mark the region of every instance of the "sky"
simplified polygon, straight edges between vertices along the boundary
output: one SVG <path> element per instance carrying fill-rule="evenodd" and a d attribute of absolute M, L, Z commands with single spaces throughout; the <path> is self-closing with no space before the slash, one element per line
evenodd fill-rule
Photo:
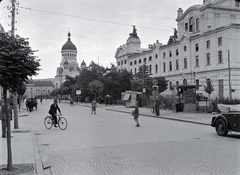
<path fill-rule="evenodd" d="M 66 43 L 68 31 L 71 33 L 71 40 L 77 48 L 77 60 L 80 65 L 84 59 L 87 66 L 93 61 L 101 66 L 109 67 L 112 63 L 116 65 L 116 60 L 115 55 L 117 48 L 126 43 L 130 33 L 133 31 L 132 25 L 136 25 L 137 33 L 141 41 L 141 48 L 148 48 L 148 44 L 154 44 L 158 39 L 160 43 L 166 44 L 170 35 L 173 35 L 173 28 L 177 28 L 176 18 L 178 9 L 181 8 L 185 11 L 193 5 L 202 4 L 203 0 L 15 0 L 18 1 L 15 28 L 15 33 L 24 38 L 28 38 L 30 46 L 33 50 L 37 50 L 35 54 L 40 61 L 41 66 L 37 76 L 31 77 L 35 79 L 54 78 L 61 61 L 61 48 Z M 6 32 L 11 30 L 11 13 L 7 6 L 11 7 L 10 0 L 3 0 L 0 4 L 0 21 Z"/>

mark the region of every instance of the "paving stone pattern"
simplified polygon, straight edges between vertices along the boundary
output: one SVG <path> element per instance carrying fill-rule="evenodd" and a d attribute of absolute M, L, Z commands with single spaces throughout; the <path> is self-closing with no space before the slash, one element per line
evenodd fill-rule
<path fill-rule="evenodd" d="M 113 146 L 100 147 L 72 150 L 66 150 L 49 152 L 49 156 L 51 161 L 52 166 L 51 168 L 54 175 L 80 175 L 126 175 L 133 174 L 144 175 L 148 174 L 175 175 L 229 175 L 240 174 L 240 163 L 239 140 L 231 140 L 231 144 L 228 143 L 228 138 L 226 138 L 226 142 L 223 142 L 218 139 L 210 140 L 202 140 L 198 139 L 181 141 L 173 141 L 145 143 L 119 145 Z"/>
<path fill-rule="evenodd" d="M 32 163 L 28 163 L 30 164 L 15 164 L 13 165 L 13 169 L 12 171 L 8 171 L 7 169 L 7 165 L 1 165 L 0 168 L 0 175 L 34 175 L 35 173 L 34 164 Z"/>

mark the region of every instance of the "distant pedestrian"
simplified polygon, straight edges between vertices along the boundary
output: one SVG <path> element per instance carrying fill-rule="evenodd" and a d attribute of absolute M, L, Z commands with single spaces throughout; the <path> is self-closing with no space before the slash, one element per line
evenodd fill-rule
<path fill-rule="evenodd" d="M 70 100 L 70 106 L 74 106 L 74 102 L 72 98 Z"/>
<path fill-rule="evenodd" d="M 132 112 L 132 116 L 134 116 L 134 119 L 136 123 L 136 127 L 140 127 L 139 120 L 138 121 L 139 115 L 139 108 L 137 104 L 136 104 L 133 111 Z"/>
<path fill-rule="evenodd" d="M 97 103 L 95 99 L 96 98 L 94 98 L 91 103 L 92 109 L 91 114 L 94 114 L 92 113 L 96 114 L 96 111 Z"/>
<path fill-rule="evenodd" d="M 7 114 L 10 118 L 11 121 L 12 119 L 12 105 L 11 107 L 10 102 L 8 99 L 7 104 L 7 113 L 6 110 L 5 106 L 6 105 L 2 104 L 3 102 L 1 101 L 1 106 L 0 119 L 2 122 L 1 121 L 2 125 L 2 137 L 6 137 L 7 129 Z"/>
<path fill-rule="evenodd" d="M 156 116 L 158 117 L 160 114 L 160 108 L 159 110 L 160 106 L 160 101 L 158 97 L 157 96 L 155 103 L 155 108 Z"/>

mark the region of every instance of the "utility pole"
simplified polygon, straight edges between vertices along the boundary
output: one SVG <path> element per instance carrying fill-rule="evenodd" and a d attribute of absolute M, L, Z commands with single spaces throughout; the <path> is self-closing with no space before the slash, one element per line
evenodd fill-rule
<path fill-rule="evenodd" d="M 229 94 L 230 102 L 232 99 L 232 92 L 231 81 L 231 77 L 230 64 L 230 50 L 228 50 L 228 67 L 229 81 Z"/>
<path fill-rule="evenodd" d="M 16 7 L 16 3 L 17 5 L 20 4 L 15 1 L 17 0 L 12 0 L 10 1 L 11 3 L 11 7 L 8 6 L 7 8 L 9 9 L 7 10 L 11 10 L 12 17 L 11 22 L 11 32 L 12 42 L 14 42 L 15 36 L 15 19 Z M 19 129 L 18 118 L 17 100 L 17 96 L 16 93 L 14 93 L 12 94 L 13 98 L 13 102 L 14 116 L 14 129 Z"/>

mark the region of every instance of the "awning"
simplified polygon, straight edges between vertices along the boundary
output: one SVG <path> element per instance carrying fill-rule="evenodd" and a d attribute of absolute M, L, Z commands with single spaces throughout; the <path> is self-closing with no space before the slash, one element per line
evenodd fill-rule
<path fill-rule="evenodd" d="M 126 101 L 129 100 L 131 94 L 129 93 L 125 94 L 124 95 L 123 101 L 124 100 Z"/>

